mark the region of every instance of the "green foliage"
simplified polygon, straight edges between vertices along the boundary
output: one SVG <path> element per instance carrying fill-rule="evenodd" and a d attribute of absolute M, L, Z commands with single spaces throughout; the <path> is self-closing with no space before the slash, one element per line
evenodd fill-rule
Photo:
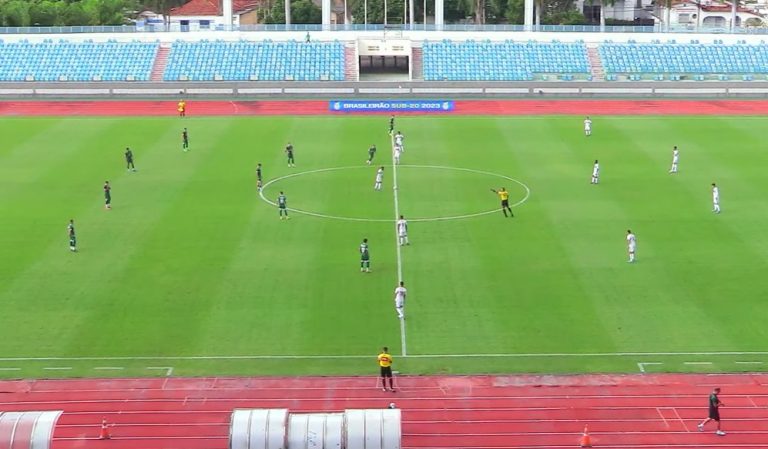
<path fill-rule="evenodd" d="M 319 24 L 322 20 L 322 13 L 320 7 L 315 4 L 310 0 L 291 0 L 291 24 Z M 269 24 L 283 24 L 286 22 L 285 17 L 285 4 L 284 0 L 278 0 L 273 3 L 264 21 Z"/>
<path fill-rule="evenodd" d="M 119 25 L 126 24 L 129 16 L 141 6 L 137 0 L 7 0 L 0 2 L 0 25 L 10 27 L 33 26 L 77 26 L 100 25 Z M 154 2 L 153 6 L 160 6 L 158 2 Z"/>
<path fill-rule="evenodd" d="M 505 18 L 508 24 L 524 24 L 524 0 L 509 0 L 505 12 Z"/>
<path fill-rule="evenodd" d="M 367 3 L 367 22 L 370 24 L 384 24 L 384 2 L 379 0 L 369 0 Z M 404 0 L 387 0 L 387 24 L 399 24 L 403 23 L 403 14 Z M 359 0 L 353 5 L 352 10 L 353 22 L 361 24 L 365 22 L 365 1 Z"/>

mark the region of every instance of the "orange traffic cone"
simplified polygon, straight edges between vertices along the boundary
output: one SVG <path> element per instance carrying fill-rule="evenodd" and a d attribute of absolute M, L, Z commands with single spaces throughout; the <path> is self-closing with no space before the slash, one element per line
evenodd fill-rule
<path fill-rule="evenodd" d="M 588 425 L 585 425 L 585 427 L 582 436 L 580 440 L 580 447 L 585 448 L 587 448 L 592 447 L 591 440 L 588 430 Z"/>
<path fill-rule="evenodd" d="M 101 431 L 100 429 L 99 439 L 102 440 L 110 439 L 111 437 L 108 426 L 106 418 L 103 418 L 101 425 Z"/>

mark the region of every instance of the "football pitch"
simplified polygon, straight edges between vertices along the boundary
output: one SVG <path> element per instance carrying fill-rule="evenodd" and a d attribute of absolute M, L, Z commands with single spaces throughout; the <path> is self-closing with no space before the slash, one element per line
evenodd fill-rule
<path fill-rule="evenodd" d="M 376 352 L 386 344 L 395 356 L 395 369 L 408 374 L 533 372 L 742 371 L 760 369 L 767 362 L 768 239 L 766 235 L 768 183 L 764 117 L 661 116 L 593 117 L 593 136 L 584 137 L 581 117 L 419 116 L 397 117 L 396 129 L 406 136 L 401 165 L 393 168 L 386 116 L 345 117 L 97 118 L 4 118 L 0 123 L 0 305 L 0 377 L 310 374 L 374 374 Z M 408 290 L 405 323 L 398 321 L 392 297 L 400 272 Z M 394 222 L 397 210 L 409 220 L 410 245 L 397 249 Z M 515 218 L 504 218 L 492 189 L 509 189 Z M 372 273 L 360 273 L 358 247 L 365 237 L 369 240 Z M 625 237 L 629 228 L 637 235 L 637 262 L 628 264 Z M 273 203 L 281 190 L 286 193 L 291 220 L 281 220 Z M 79 252 L 69 252 L 66 226 L 75 219 Z M 722 214 L 712 214 L 711 182 L 720 186 Z M 134 151 L 137 173 L 126 171 L 123 153 L 127 145 Z M 680 147 L 680 172 L 669 174 L 672 145 Z M 290 141 L 295 147 L 296 167 L 288 168 L 283 148 Z M 112 210 L 104 209 L 102 183 L 112 183 Z M 261 196 L 256 188 L 255 166 L 263 163 L 265 186 Z M 376 167 L 385 166 L 383 190 L 373 191 Z M 589 184 L 594 159 L 601 161 L 600 185 Z M 190 129 L 190 152 L 181 152 L 181 128 Z M 372 166 L 365 165 L 370 144 L 379 147 Z"/>

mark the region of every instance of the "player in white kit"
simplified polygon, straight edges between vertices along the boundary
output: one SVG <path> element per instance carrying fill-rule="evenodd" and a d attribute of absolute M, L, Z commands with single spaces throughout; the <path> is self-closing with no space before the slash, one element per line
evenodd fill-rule
<path fill-rule="evenodd" d="M 395 145 L 393 149 L 394 164 L 399 165 L 400 163 L 400 158 L 402 151 L 402 147 Z"/>
<path fill-rule="evenodd" d="M 636 238 L 635 234 L 633 234 L 631 230 L 627 230 L 627 234 L 626 238 L 628 247 L 629 260 L 627 261 L 631 263 L 635 261 L 636 242 Z"/>
<path fill-rule="evenodd" d="M 395 290 L 395 296 L 394 300 L 395 304 L 395 308 L 399 319 L 404 319 L 404 307 L 407 291 L 404 286 L 404 282 L 400 281 L 398 286 Z"/>
<path fill-rule="evenodd" d="M 394 137 L 395 141 L 395 145 L 401 148 L 401 152 L 404 153 L 404 147 L 403 142 L 404 136 L 399 130 L 396 135 Z"/>
<path fill-rule="evenodd" d="M 382 186 L 384 172 L 384 168 L 382 165 L 377 171 L 375 181 L 374 190 L 381 190 Z"/>
<path fill-rule="evenodd" d="M 712 182 L 712 194 L 713 208 L 713 212 L 718 213 L 718 214 L 721 212 L 720 205 L 719 189 L 714 182 L 713 184 Z"/>
<path fill-rule="evenodd" d="M 591 127 L 592 129 L 592 123 L 591 118 L 587 117 L 584 121 L 584 131 L 586 136 L 590 136 L 592 132 Z"/>
<path fill-rule="evenodd" d="M 678 172 L 679 152 L 678 147 L 674 145 L 673 149 L 672 158 L 672 164 L 669 173 L 676 173 Z"/>
<path fill-rule="evenodd" d="M 593 169 L 591 179 L 591 184 L 598 184 L 599 182 L 599 173 L 600 169 L 598 160 L 595 160 L 593 167 Z"/>
<path fill-rule="evenodd" d="M 398 239 L 400 246 L 409 245 L 407 233 L 407 229 L 408 225 L 406 220 L 405 220 L 403 215 L 400 215 L 399 221 L 397 219 L 396 226 L 398 235 Z"/>

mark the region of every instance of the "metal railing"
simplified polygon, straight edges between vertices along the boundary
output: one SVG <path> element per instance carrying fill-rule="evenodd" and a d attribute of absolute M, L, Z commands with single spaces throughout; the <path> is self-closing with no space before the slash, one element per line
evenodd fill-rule
<path fill-rule="evenodd" d="M 661 25 L 647 26 L 616 25 L 601 27 L 597 25 L 541 25 L 528 28 L 523 25 L 494 25 L 448 24 L 438 27 L 433 24 L 394 25 L 370 24 L 341 24 L 331 25 L 309 24 L 295 24 L 287 26 L 282 24 L 268 24 L 235 26 L 230 29 L 220 25 L 205 29 L 194 28 L 173 23 L 170 27 L 158 24 L 115 26 L 36 27 L 0 27 L 0 34 L 68 34 L 91 33 L 148 33 L 185 32 L 204 33 L 214 31 L 260 32 L 276 32 L 365 31 L 381 31 L 385 30 L 416 31 L 495 32 L 519 32 L 530 31 L 553 32 L 590 33 L 689 33 L 718 34 L 731 33 L 730 29 L 715 27 L 687 27 L 683 26 L 667 27 Z M 734 34 L 745 34 L 764 35 L 768 34 L 768 27 L 739 27 L 734 30 Z"/>

